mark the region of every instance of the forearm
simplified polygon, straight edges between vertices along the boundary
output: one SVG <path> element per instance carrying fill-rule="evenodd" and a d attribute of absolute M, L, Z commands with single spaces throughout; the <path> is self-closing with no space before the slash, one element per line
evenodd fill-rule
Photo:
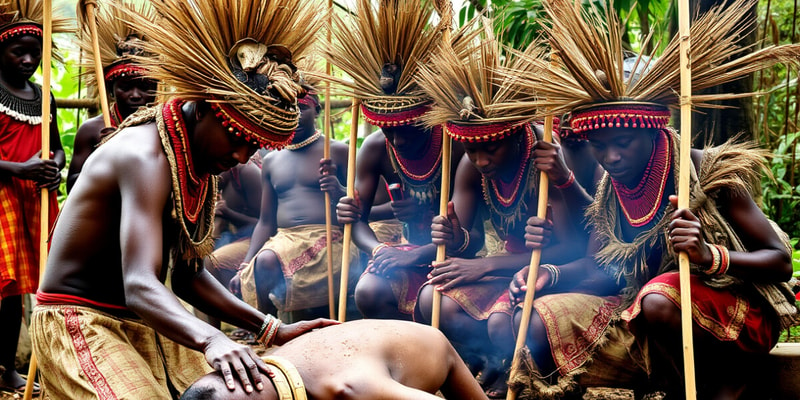
<path fill-rule="evenodd" d="M 524 267 L 530 264 L 531 256 L 531 252 L 527 252 L 523 253 L 518 253 L 489 257 L 485 257 L 486 276 L 492 276 L 511 277 L 515 273 Z"/>
<path fill-rule="evenodd" d="M 18 171 L 19 163 L 2 160 L 0 160 L 0 175 L 7 177 L 13 177 L 18 175 Z"/>
<path fill-rule="evenodd" d="M 56 163 L 60 171 L 62 169 L 66 166 L 66 160 L 65 153 L 63 149 L 59 149 L 54 151 L 54 155 L 52 158 Z"/>
<path fill-rule="evenodd" d="M 373 230 L 369 226 L 368 224 L 363 221 L 358 221 L 352 225 L 352 238 L 357 247 L 366 253 L 371 254 L 373 249 L 380 244 Z"/>
<path fill-rule="evenodd" d="M 141 317 L 147 324 L 160 333 L 179 344 L 198 351 L 203 351 L 210 338 L 220 333 L 218 330 L 200 321 L 181 304 L 173 293 L 157 280 L 150 282 L 125 281 L 126 306 Z"/>
<path fill-rule="evenodd" d="M 394 219 L 395 217 L 390 203 L 387 202 L 382 204 L 372 207 L 369 217 L 369 222 Z"/>
<path fill-rule="evenodd" d="M 201 270 L 190 280 L 191 284 L 184 287 L 175 287 L 176 294 L 202 312 L 213 317 L 252 332 L 258 332 L 265 318 L 265 315 L 238 299 L 225 288 L 209 273 L 205 270 Z M 177 273 L 172 276 L 174 281 L 185 281 L 186 278 Z"/>
<path fill-rule="evenodd" d="M 437 246 L 431 243 L 420 247 L 414 250 L 416 253 L 416 257 L 420 264 L 428 265 L 435 260 L 437 252 Z"/>
<path fill-rule="evenodd" d="M 558 276 L 556 285 L 551 289 L 555 292 L 577 292 L 598 295 L 612 295 L 617 293 L 622 287 L 606 274 L 591 256 L 587 256 L 563 265 L 555 266 L 558 270 Z"/>
<path fill-rule="evenodd" d="M 574 240 L 569 242 L 563 241 L 554 245 L 545 247 L 542 251 L 541 259 L 543 263 L 555 264 L 557 265 L 566 264 L 575 260 L 577 255 L 581 255 L 586 247 L 586 243 L 585 240 Z"/>
<path fill-rule="evenodd" d="M 769 283 L 784 282 L 790 279 L 792 270 L 791 261 L 788 252 L 775 249 L 764 249 L 751 252 L 743 252 L 729 251 L 730 262 L 726 273 L 741 279 L 752 282 Z"/>

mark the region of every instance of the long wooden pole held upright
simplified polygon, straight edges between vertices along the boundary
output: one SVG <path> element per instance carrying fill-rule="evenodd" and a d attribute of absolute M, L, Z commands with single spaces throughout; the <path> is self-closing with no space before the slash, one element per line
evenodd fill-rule
<path fill-rule="evenodd" d="M 43 79 L 42 86 L 42 102 L 41 135 L 42 147 L 41 156 L 43 160 L 48 160 L 50 153 L 50 116 L 51 112 L 50 97 L 52 42 L 52 0 L 43 0 L 43 24 L 42 58 L 41 62 Z M 43 188 L 40 193 L 41 199 L 40 222 L 39 269 L 39 277 L 44 276 L 48 252 L 49 216 L 49 189 Z M 37 369 L 37 363 L 35 352 L 32 352 L 30 361 L 28 374 L 23 399 L 28 400 L 32 398 L 34 382 Z"/>
<path fill-rule="evenodd" d="M 326 244 L 327 254 L 326 260 L 327 262 L 328 286 L 329 311 L 330 319 L 336 319 L 334 288 L 333 260 L 332 245 L 332 224 L 331 201 L 330 192 L 324 192 L 325 200 Z M 324 153 L 323 157 L 330 160 L 331 120 L 331 95 L 330 82 L 326 82 L 325 93 L 324 120 Z M 330 46 L 331 40 L 333 2 L 332 0 L 328 0 L 328 20 L 327 43 Z M 330 62 L 326 60 L 326 74 L 330 77 L 332 70 Z"/>
<path fill-rule="evenodd" d="M 93 0 L 82 0 L 85 8 L 86 22 L 89 26 L 92 44 L 95 70 L 96 77 L 96 81 L 103 119 L 105 127 L 111 127 L 110 109 L 108 103 L 104 72 L 102 64 L 97 29 L 96 12 L 96 2 Z"/>
<path fill-rule="evenodd" d="M 352 112 L 351 129 L 349 141 L 347 178 L 347 197 L 355 198 L 356 153 L 357 151 L 357 138 L 360 110 L 360 100 L 353 97 L 352 106 Z M 338 320 L 343 323 L 346 318 L 346 313 L 350 256 L 350 248 L 352 232 L 352 224 L 345 224 L 343 234 L 343 250 L 340 277 Z"/>
<path fill-rule="evenodd" d="M 691 61 L 689 57 L 691 45 L 690 29 L 689 0 L 680 0 L 679 5 L 680 65 L 681 90 L 680 159 L 680 165 L 678 189 L 678 208 L 689 208 L 690 172 L 691 165 L 690 158 L 692 138 L 691 133 L 691 102 L 692 92 Z M 687 252 L 680 252 L 679 257 L 680 297 L 681 305 L 681 318 L 686 400 L 696 400 L 696 393 L 692 328 L 690 265 Z"/>
<path fill-rule="evenodd" d="M 451 162 L 452 156 L 452 140 L 443 128 L 442 142 L 441 175 L 440 206 L 440 215 L 446 218 L 450 193 Z M 440 3 L 437 7 L 441 18 L 440 24 L 445 27 L 442 33 L 443 46 L 451 46 L 450 28 L 452 24 L 452 3 L 449 1 Z M 434 287 L 432 302 L 431 326 L 438 329 L 439 328 L 441 307 L 441 292 Z M 437 246 L 436 262 L 441 262 L 445 260 L 446 256 L 446 246 L 443 244 Z"/>
<path fill-rule="evenodd" d="M 519 355 L 520 351 L 525 345 L 533 307 L 533 302 L 535 294 L 535 288 L 538 277 L 538 271 L 541 260 L 541 249 L 536 249 L 532 251 L 529 267 L 529 271 L 526 283 L 527 288 L 524 299 L 520 324 L 515 346 L 509 378 L 513 378 L 519 371 L 521 361 Z M 549 193 L 549 179 L 545 172 L 540 172 L 538 191 L 537 218 L 546 218 Z M 543 140 L 548 143 L 552 143 L 552 136 L 554 119 L 552 115 L 545 116 Z M 511 400 L 516 399 L 516 391 L 508 389 L 506 399 Z"/>

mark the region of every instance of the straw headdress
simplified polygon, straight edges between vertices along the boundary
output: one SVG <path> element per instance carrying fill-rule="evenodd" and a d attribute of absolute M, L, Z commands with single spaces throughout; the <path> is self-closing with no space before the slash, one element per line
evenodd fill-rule
<path fill-rule="evenodd" d="M 337 83 L 345 86 L 350 95 L 361 99 L 364 116 L 371 124 L 382 127 L 414 124 L 429 108 L 431 100 L 418 86 L 414 78 L 418 70 L 418 66 L 427 62 L 440 43 L 441 30 L 429 23 L 435 9 L 433 3 L 427 0 L 381 0 L 376 7 L 371 0 L 358 0 L 354 15 L 345 18 L 334 16 L 332 30 L 335 41 L 325 54 L 333 65 L 342 70 L 354 80 L 350 81 L 332 78 Z"/>
<path fill-rule="evenodd" d="M 589 131 L 606 127 L 665 128 L 669 120 L 669 107 L 676 107 L 680 101 L 679 36 L 674 36 L 658 59 L 641 54 L 626 59 L 621 38 L 622 26 L 612 7 L 608 6 L 605 11 L 598 10 L 593 3 L 586 9 L 570 0 L 544 0 L 544 5 L 550 21 L 544 29 L 548 42 L 561 61 L 561 66 L 550 68 L 550 61 L 542 57 L 541 43 L 533 45 L 522 55 L 539 73 L 518 76 L 540 97 L 531 104 L 533 108 L 559 114 L 572 111 L 570 125 L 575 133 L 584 135 Z M 697 91 L 738 79 L 748 74 L 781 62 L 797 62 L 800 45 L 769 46 L 745 55 L 749 48 L 738 46 L 738 40 L 754 28 L 744 17 L 755 0 L 745 0 L 719 5 L 696 18 L 691 27 L 691 62 L 692 90 Z M 692 96 L 693 107 L 719 107 L 713 101 L 749 96 L 754 93 L 725 93 Z"/>
<path fill-rule="evenodd" d="M 43 34 L 42 29 L 44 5 L 41 0 L 5 0 L 0 3 L 0 43 L 4 42 L 12 38 L 24 35 L 32 35 L 42 39 Z M 54 13 L 52 17 L 52 33 L 58 33 L 71 32 L 74 28 L 70 20 L 65 17 L 57 15 Z"/>
<path fill-rule="evenodd" d="M 267 147 L 280 148 L 290 143 L 298 121 L 297 97 L 303 93 L 295 65 L 312 46 L 321 24 L 321 7 L 318 1 L 302 2 L 294 0 L 162 0 L 151 3 L 160 17 L 156 22 L 134 13 L 126 12 L 128 22 L 139 28 L 148 39 L 143 45 L 145 52 L 159 55 L 152 58 L 137 56 L 132 57 L 145 68 L 147 77 L 163 82 L 170 90 L 168 94 L 187 100 L 205 100 L 210 102 L 216 114 L 230 131 Z"/>
<path fill-rule="evenodd" d="M 432 56 L 427 64 L 421 65 L 416 81 L 434 101 L 431 111 L 422 118 L 426 126 L 445 125 L 446 132 L 456 140 L 475 142 L 499 140 L 515 132 L 531 120 L 533 115 L 525 104 L 534 99 L 518 83 L 514 77 L 503 77 L 499 68 L 502 64 L 523 72 L 530 64 L 521 64 L 510 54 L 503 54 L 499 42 L 493 33 L 491 21 L 480 16 L 467 25 L 482 25 L 475 35 L 462 46 L 444 48 Z"/>
<path fill-rule="evenodd" d="M 147 39 L 132 25 L 125 22 L 126 14 L 122 9 L 127 9 L 129 13 L 136 13 L 149 20 L 155 20 L 156 16 L 155 12 L 149 3 L 142 2 L 137 5 L 130 2 L 115 0 L 104 0 L 96 8 L 96 28 L 104 77 L 106 82 L 112 82 L 118 78 L 128 76 L 141 76 L 145 70 L 132 60 L 130 56 L 142 53 L 142 41 Z M 81 49 L 84 53 L 83 76 L 89 86 L 96 86 L 96 76 L 94 60 L 94 52 L 86 8 L 89 3 L 94 3 L 96 0 L 83 0 L 78 3 L 77 13 L 82 35 L 79 44 Z M 107 6 L 107 3 L 118 3 L 117 7 Z"/>

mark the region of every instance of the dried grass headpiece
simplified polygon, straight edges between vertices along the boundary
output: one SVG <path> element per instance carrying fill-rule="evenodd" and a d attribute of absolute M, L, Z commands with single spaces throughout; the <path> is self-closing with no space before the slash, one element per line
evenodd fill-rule
<path fill-rule="evenodd" d="M 43 4 L 41 0 L 5 0 L 0 3 L 0 45 L 10 39 L 24 35 L 32 35 L 41 39 L 43 35 L 42 27 L 43 19 Z M 66 17 L 58 15 L 54 12 L 52 18 L 52 33 L 59 33 L 71 32 L 75 29 L 70 19 Z"/>
<path fill-rule="evenodd" d="M 669 119 L 669 108 L 679 105 L 680 72 L 679 37 L 674 36 L 658 59 L 641 54 L 630 59 L 622 49 L 621 24 L 611 5 L 601 12 L 592 2 L 586 9 L 570 0 L 544 0 L 544 5 L 550 21 L 544 28 L 547 42 L 558 55 L 561 65 L 550 68 L 550 62 L 541 50 L 542 42 L 534 44 L 520 56 L 528 61 L 539 72 L 519 77 L 539 99 L 530 105 L 541 113 L 544 109 L 557 114 L 572 112 L 571 127 L 576 134 L 584 135 L 591 130 L 612 127 L 665 128 Z M 744 18 L 755 0 L 744 0 L 718 5 L 695 19 L 691 27 L 691 47 L 692 89 L 697 91 L 739 79 L 748 74 L 781 62 L 797 63 L 800 45 L 769 46 L 745 55 L 749 48 L 738 45 L 739 39 L 755 27 Z M 723 107 L 711 102 L 749 96 L 755 93 L 726 93 L 720 94 L 692 96 L 694 107 L 716 108 Z M 511 69 L 507 74 L 516 74 Z"/>
<path fill-rule="evenodd" d="M 426 126 L 445 125 L 445 131 L 456 140 L 474 142 L 498 141 L 515 132 L 534 117 L 524 102 L 534 100 L 513 76 L 504 77 L 498 67 L 502 65 L 522 71 L 530 64 L 521 64 L 510 54 L 503 54 L 499 42 L 492 31 L 492 21 L 479 17 L 468 23 L 480 27 L 472 37 L 460 46 L 446 47 L 433 55 L 426 65 L 420 64 L 417 79 L 418 83 L 434 101 L 432 108 L 422 119 Z"/>
<path fill-rule="evenodd" d="M 85 56 L 83 77 L 89 86 L 96 86 L 96 76 L 94 60 L 94 52 L 86 8 L 88 4 L 95 3 L 96 27 L 105 81 L 109 83 L 119 78 L 129 76 L 142 76 L 145 70 L 131 59 L 132 55 L 152 56 L 144 53 L 142 43 L 146 38 L 133 26 L 125 22 L 127 14 L 121 10 L 126 8 L 128 13 L 136 13 L 149 20 L 155 20 L 157 15 L 149 3 L 139 3 L 138 5 L 128 1 L 116 0 L 108 0 L 97 2 L 93 0 L 81 0 L 78 4 L 77 13 L 82 35 L 79 45 Z M 109 3 L 116 3 L 118 7 L 111 7 Z"/>
<path fill-rule="evenodd" d="M 441 31 L 430 24 L 434 9 L 432 2 L 428 0 L 381 0 L 376 8 L 371 0 L 357 0 L 356 13 L 349 17 L 334 17 L 332 23 L 334 42 L 324 53 L 332 64 L 352 77 L 353 81 L 332 78 L 334 82 L 345 87 L 349 94 L 362 100 L 362 112 L 369 123 L 381 127 L 415 124 L 429 108 L 431 99 L 419 89 L 414 78 L 418 70 L 418 66 L 427 62 L 440 43 Z"/>
<path fill-rule="evenodd" d="M 194 101 L 207 100 L 229 131 L 270 148 L 280 148 L 290 143 L 298 121 L 297 97 L 303 93 L 295 65 L 311 48 L 321 24 L 322 6 L 318 1 L 302 2 L 294 0 L 161 0 L 151 3 L 160 17 L 156 22 L 134 13 L 126 13 L 128 22 L 139 28 L 148 39 L 143 45 L 145 52 L 159 55 L 153 58 L 133 56 L 145 69 L 148 77 L 162 82 L 170 88 L 167 94 Z"/>

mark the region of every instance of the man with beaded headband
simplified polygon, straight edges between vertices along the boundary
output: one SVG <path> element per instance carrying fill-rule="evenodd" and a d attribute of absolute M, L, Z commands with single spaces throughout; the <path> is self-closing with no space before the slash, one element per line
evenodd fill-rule
<path fill-rule="evenodd" d="M 162 81 L 171 89 L 165 102 L 137 112 L 103 141 L 87 161 L 55 227 L 48 267 L 37 295 L 38 304 L 33 313 L 32 340 L 41 368 L 43 385 L 52 398 L 176 398 L 192 381 L 212 368 L 221 372 L 230 391 L 238 379 L 246 392 L 263 389 L 266 367 L 249 347 L 232 342 L 225 334 L 196 318 L 179 302 L 177 295 L 201 311 L 253 332 L 264 345 L 280 344 L 308 330 L 332 323 L 324 320 L 285 325 L 236 299 L 202 267 L 202 258 L 210 254 L 217 174 L 249 159 L 259 147 L 281 148 L 290 142 L 299 117 L 295 100 L 303 93 L 294 78 L 293 59 L 302 57 L 317 26 L 317 7 L 288 0 L 165 0 L 151 3 L 160 17 L 156 22 L 126 10 L 126 19 L 151 39 L 143 44 L 144 52 L 160 55 L 156 58 L 134 56 L 152 80 Z M 172 291 L 163 283 L 169 277 Z"/>
<path fill-rule="evenodd" d="M 537 141 L 534 130 L 541 134 L 542 124 L 531 124 L 532 114 L 524 102 L 530 99 L 512 76 L 503 76 L 497 73 L 503 57 L 489 21 L 481 18 L 472 22 L 484 32 L 461 51 L 447 49 L 434 55 L 418 74 L 418 82 L 434 100 L 433 108 L 424 118 L 426 125 L 433 126 L 444 125 L 445 132 L 463 145 L 466 154 L 459 163 L 452 200 L 446 217 L 438 216 L 433 219 L 433 243 L 445 244 L 450 258 L 433 266 L 429 283 L 421 289 L 417 306 L 422 320 L 430 320 L 433 290 L 442 292 L 441 329 L 466 357 L 475 353 L 488 356 L 489 360 L 482 377 L 490 397 L 504 396 L 505 379 L 497 379 L 502 367 L 499 362 L 513 353 L 513 338 L 509 330 L 511 313 L 506 296 L 511 276 L 529 262 L 531 254 L 523 245 L 525 221 L 530 218 L 536 220 L 539 172 L 545 171 L 555 186 L 549 200 L 552 221 L 543 221 L 546 235 L 553 238 L 543 249 L 543 259 L 552 262 L 567 262 L 576 258 L 574 248 L 584 246 L 588 238 L 582 227 L 582 211 L 592 201 L 564 161 L 559 145 Z M 487 213 L 492 226 L 506 244 L 504 253 L 482 258 L 473 256 L 482 244 L 482 213 Z M 515 58 L 506 53 L 505 63 L 515 63 Z"/>
<path fill-rule="evenodd" d="M 564 65 L 550 69 L 548 60 L 532 55 L 528 60 L 539 73 L 524 77 L 541 97 L 534 105 L 556 111 L 571 111 L 571 131 L 587 139 L 595 156 L 606 171 L 587 214 L 592 234 L 586 257 L 570 264 L 540 266 L 536 289 L 580 292 L 537 297 L 529 329 L 528 347 L 538 370 L 515 380 L 522 397 L 557 398 L 578 385 L 643 385 L 648 373 L 652 383 L 667 391 L 668 398 L 682 394 L 680 301 L 676 253 L 686 252 L 692 265 L 692 309 L 699 398 L 739 398 L 746 384 L 753 354 L 765 354 L 774 346 L 781 330 L 800 322 L 792 294 L 785 282 L 791 275 L 790 254 L 785 234 L 766 218 L 752 198 L 758 195 L 765 153 L 750 144 L 727 143 L 722 146 L 691 151 L 691 165 L 678 165 L 676 132 L 669 127 L 670 110 L 678 101 L 674 88 L 679 87 L 679 37 L 672 40 L 658 60 L 641 55 L 625 61 L 621 48 L 619 20 L 613 14 L 575 8 L 570 0 L 550 0 L 544 3 L 552 25 L 546 29 L 547 38 Z M 726 82 L 783 60 L 796 62 L 799 46 L 771 46 L 743 57 L 735 41 L 753 27 L 741 22 L 753 3 L 747 0 L 716 7 L 695 19 L 691 29 L 692 89 L 698 90 Z M 691 169 L 691 208 L 675 210 L 678 168 Z M 709 101 L 749 94 L 694 96 L 696 107 L 714 107 Z M 522 299 L 526 269 L 512 283 L 511 298 Z M 537 239 L 528 237 L 530 245 L 538 245 Z"/>
<path fill-rule="evenodd" d="M 58 212 L 57 190 L 61 181 L 60 170 L 65 166 L 65 156 L 60 139 L 57 121 L 52 117 L 49 122 L 51 156 L 44 162 L 40 153 L 42 146 L 41 123 L 42 105 L 41 86 L 29 81 L 41 63 L 43 35 L 42 27 L 43 7 L 41 1 L 14 1 L 0 2 L 0 323 L 3 327 L 0 331 L 0 389 L 22 392 L 25 382 L 16 371 L 15 360 L 22 316 L 22 294 L 35 292 L 39 282 L 39 265 L 41 188 L 49 189 L 49 224 L 53 223 Z M 68 19 L 56 15 L 53 20 L 53 32 L 66 32 L 69 28 Z M 51 100 L 51 116 L 56 116 L 55 104 Z"/>
<path fill-rule="evenodd" d="M 241 269 L 229 284 L 234 292 L 241 291 L 243 300 L 265 312 L 295 312 L 293 318 L 306 314 L 310 316 L 328 314 L 328 298 L 327 252 L 332 252 L 334 278 L 338 280 L 342 254 L 342 232 L 337 225 L 332 232 L 332 246 L 328 250 L 325 221 L 325 191 L 330 193 L 332 213 L 336 203 L 346 192 L 340 182 L 345 182 L 348 148 L 343 142 L 331 140 L 331 159 L 324 159 L 322 132 L 316 128 L 316 118 L 321 109 L 314 87 L 304 84 L 308 94 L 299 100 L 300 120 L 292 143 L 283 150 L 269 153 L 264 158 L 261 177 L 262 199 L 259 219 Z"/>
<path fill-rule="evenodd" d="M 143 77 L 144 70 L 129 56 L 142 53 L 141 42 L 144 38 L 129 24 L 125 22 L 122 8 L 112 7 L 106 3 L 116 2 L 120 3 L 119 7 L 124 7 L 142 15 L 149 20 L 155 19 L 155 14 L 147 2 L 136 6 L 122 0 L 109 0 L 100 4 L 97 13 L 97 34 L 100 45 L 100 55 L 103 67 L 103 74 L 109 98 L 113 102 L 110 112 L 111 125 L 115 128 L 126 118 L 140 108 L 154 101 L 157 82 Z M 106 127 L 102 115 L 98 115 L 83 123 L 76 133 L 72 157 L 67 178 L 67 191 L 71 190 L 87 158 L 100 142 L 103 131 Z M 79 19 L 83 22 L 80 46 L 85 58 L 84 75 L 88 86 L 97 89 L 92 39 L 89 26 L 84 17 L 87 1 L 80 1 L 78 11 Z"/>
<path fill-rule="evenodd" d="M 417 289 L 425 282 L 429 264 L 435 257 L 436 247 L 430 241 L 430 220 L 438 210 L 442 165 L 442 132 L 440 128 L 428 129 L 421 126 L 420 119 L 430 108 L 432 99 L 420 91 L 414 80 L 419 64 L 426 62 L 439 44 L 442 34 L 429 23 L 434 10 L 432 2 L 425 0 L 383 0 L 375 7 L 370 0 L 358 0 L 356 13 L 349 22 L 338 18 L 334 20 L 335 43 L 327 55 L 331 63 L 353 78 L 353 82 L 338 81 L 362 101 L 362 111 L 366 120 L 382 129 L 365 139 L 358 156 L 356 178 L 357 199 L 343 196 L 336 209 L 340 223 L 353 223 L 353 239 L 359 248 L 373 257 L 355 289 L 356 304 L 365 317 L 410 319 L 416 299 Z M 397 245 L 379 242 L 368 224 L 370 211 L 381 176 L 388 184 L 401 183 L 404 199 L 395 199 L 391 204 L 396 217 L 405 223 L 404 236 L 409 245 Z M 452 171 L 464 152 L 458 145 L 453 148 Z"/>

